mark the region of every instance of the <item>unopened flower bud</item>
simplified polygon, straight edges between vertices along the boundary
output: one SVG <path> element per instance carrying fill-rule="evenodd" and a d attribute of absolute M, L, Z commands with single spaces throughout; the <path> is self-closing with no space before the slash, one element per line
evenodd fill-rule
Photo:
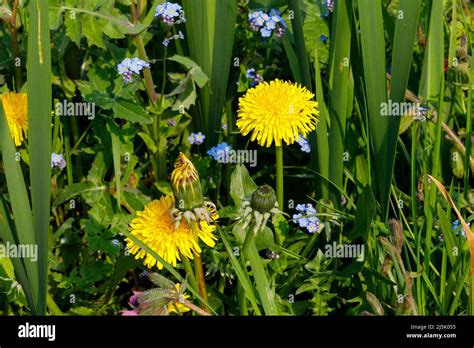
<path fill-rule="evenodd" d="M 251 208 L 261 213 L 268 213 L 271 209 L 275 207 L 275 204 L 277 200 L 275 192 L 271 186 L 267 185 L 263 185 L 254 191 L 251 198 Z"/>
<path fill-rule="evenodd" d="M 196 169 L 190 160 L 181 152 L 175 164 L 171 177 L 171 184 L 175 197 L 177 206 L 182 211 L 192 210 L 198 207 L 202 207 L 204 203 L 204 197 L 202 191 L 199 175 Z"/>

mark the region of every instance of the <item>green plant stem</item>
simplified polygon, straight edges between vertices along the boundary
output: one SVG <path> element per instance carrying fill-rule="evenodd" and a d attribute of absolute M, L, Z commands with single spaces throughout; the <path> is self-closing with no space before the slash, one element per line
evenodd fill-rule
<path fill-rule="evenodd" d="M 208 299 L 207 291 L 206 286 L 204 274 L 204 268 L 201 257 L 199 254 L 195 253 L 194 257 L 195 273 L 197 280 L 198 289 L 201 296 L 204 302 L 201 304 L 201 308 L 205 310 L 206 310 Z"/>
<path fill-rule="evenodd" d="M 249 315 L 245 291 L 240 281 L 239 280 L 237 287 L 237 292 L 239 303 L 239 309 L 240 315 L 244 316 L 248 316 Z"/>
<path fill-rule="evenodd" d="M 64 314 L 60 309 L 50 294 L 48 292 L 46 302 L 48 308 L 52 315 L 57 316 L 63 316 Z"/>
<path fill-rule="evenodd" d="M 163 76 L 162 80 L 161 93 L 159 98 L 158 109 L 158 113 L 155 118 L 153 126 L 153 133 L 156 144 L 158 151 L 154 156 L 155 173 L 158 181 L 166 180 L 167 176 L 166 171 L 166 151 L 161 150 L 161 131 L 160 133 L 161 117 L 163 112 L 165 108 L 164 104 L 165 100 L 165 96 L 164 96 L 166 84 L 166 75 L 167 67 L 166 63 L 167 57 L 167 47 L 164 48 L 163 63 L 162 72 Z"/>
<path fill-rule="evenodd" d="M 73 177 L 72 164 L 71 158 L 72 160 L 71 141 L 70 132 L 69 121 L 67 117 L 65 117 L 63 123 L 64 121 L 63 132 L 63 139 L 65 151 L 66 161 L 66 168 L 68 186 L 74 183 Z"/>
<path fill-rule="evenodd" d="M 154 86 L 153 80 L 150 68 L 145 67 L 143 70 L 145 85 L 147 94 L 149 98 L 151 104 L 155 104 L 157 99 L 157 95 L 155 91 Z M 141 34 L 135 37 L 135 44 L 137 47 L 139 58 L 145 61 L 148 61 L 148 59 L 144 45 Z"/>
<path fill-rule="evenodd" d="M 196 280 L 191 264 L 189 260 L 186 256 L 182 255 L 181 254 L 181 259 L 186 273 L 189 284 L 197 291 L 198 291 L 198 286 Z"/>
<path fill-rule="evenodd" d="M 200 254 L 194 252 L 194 259 L 195 273 L 196 281 L 199 292 L 202 299 L 201 306 L 202 309 L 207 311 L 208 303 L 208 295 L 205 280 L 205 275 L 203 263 Z M 191 227 L 195 236 L 197 236 L 199 227 L 196 221 L 191 222 Z"/>
<path fill-rule="evenodd" d="M 284 180 L 283 167 L 283 147 L 281 146 L 276 146 L 275 148 L 276 160 L 276 187 L 277 199 L 279 207 L 280 210 L 284 211 L 283 205 L 284 201 Z"/>
<path fill-rule="evenodd" d="M 160 131 L 161 119 L 161 115 L 164 110 L 164 94 L 166 83 L 166 69 L 167 47 L 164 48 L 163 67 L 163 75 L 160 99 L 158 105 L 158 114 L 155 116 L 153 124 L 153 136 L 159 153 L 152 153 L 151 156 L 153 160 L 152 164 L 155 175 L 157 181 L 161 181 L 166 180 L 167 175 L 166 166 L 166 154 L 161 148 L 161 135 Z M 155 90 L 153 79 L 150 68 L 144 68 L 143 71 L 146 91 L 151 105 L 155 106 L 158 99 L 158 96 Z M 148 59 L 142 37 L 143 33 L 135 36 L 135 42 L 138 52 L 139 58 L 145 61 L 148 61 Z M 140 8 L 136 9 L 132 3 L 131 9 L 134 25 L 138 22 Z"/>

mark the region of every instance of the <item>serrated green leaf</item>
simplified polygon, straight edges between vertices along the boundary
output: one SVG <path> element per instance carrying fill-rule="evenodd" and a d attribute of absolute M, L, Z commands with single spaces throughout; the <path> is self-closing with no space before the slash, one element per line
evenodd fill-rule
<path fill-rule="evenodd" d="M 124 119 L 131 122 L 135 122 L 141 124 L 151 124 L 152 120 L 151 116 L 140 106 L 125 99 L 121 98 L 117 98 L 114 103 L 112 107 L 114 114 L 114 118 Z"/>
<path fill-rule="evenodd" d="M 94 45 L 100 48 L 104 49 L 106 48 L 104 42 L 102 35 L 102 29 L 94 18 L 90 16 L 84 15 L 81 19 L 83 27 L 83 34 L 87 39 L 90 47 Z"/>
<path fill-rule="evenodd" d="M 65 14 L 65 18 L 64 22 L 66 27 L 66 33 L 69 38 L 79 47 L 80 47 L 80 43 L 82 35 L 82 28 L 80 19 L 77 17 L 73 19 L 69 14 L 67 11 Z"/>

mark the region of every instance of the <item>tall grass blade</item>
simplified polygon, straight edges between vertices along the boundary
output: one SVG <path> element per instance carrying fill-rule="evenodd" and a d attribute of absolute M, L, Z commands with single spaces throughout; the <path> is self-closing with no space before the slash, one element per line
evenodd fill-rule
<path fill-rule="evenodd" d="M 381 0 L 361 0 L 359 4 L 360 27 L 361 33 L 361 42 L 363 62 L 365 82 L 365 92 L 367 103 L 367 107 L 369 126 L 372 142 L 372 148 L 375 159 L 374 164 L 380 200 L 382 203 L 382 212 L 386 217 L 390 192 L 391 176 L 391 166 L 387 162 L 389 139 L 392 136 L 398 137 L 398 132 L 395 135 L 389 134 L 389 117 L 381 117 L 381 105 L 387 102 L 387 95 L 385 57 L 385 43 Z"/>
<path fill-rule="evenodd" d="M 390 87 L 390 100 L 397 103 L 405 101 L 404 100 L 410 72 L 418 22 L 421 10 L 421 0 L 401 0 L 397 14 L 397 20 L 395 26 L 395 31 L 392 53 L 392 75 Z M 398 136 L 400 125 L 400 117 L 389 117 L 389 132 L 390 136 L 388 144 L 387 154 L 388 172 L 390 176 L 385 182 L 386 185 L 390 185 L 395 161 L 395 155 Z M 383 212 L 388 213 L 388 200 L 381 201 Z"/>
<path fill-rule="evenodd" d="M 230 260 L 242 287 L 244 290 L 247 297 L 251 303 L 256 315 L 261 315 L 261 314 L 253 289 L 252 284 L 251 284 L 246 272 L 243 269 L 235 256 L 230 244 L 227 239 L 224 233 L 221 229 L 217 229 L 219 236 L 223 242 L 226 249 L 228 253 Z"/>
<path fill-rule="evenodd" d="M 436 101 L 438 100 L 441 87 L 441 81 L 443 76 L 444 62 L 444 26 L 439 24 L 443 22 L 443 0 L 432 0 L 429 28 L 423 65 L 419 95 L 423 97 L 426 101 Z"/>
<path fill-rule="evenodd" d="M 48 5 L 47 0 L 31 0 L 29 7 L 29 23 L 27 65 L 27 80 L 29 127 L 30 169 L 33 222 L 35 230 L 35 237 L 38 248 L 38 284 L 39 288 L 37 314 L 45 314 L 46 310 L 48 251 L 48 236 L 51 196 L 51 106 L 52 94 L 51 71 L 51 49 L 49 32 Z"/>
<path fill-rule="evenodd" d="M 289 9 L 293 11 L 294 17 L 291 21 L 295 40 L 296 52 L 297 57 L 299 65 L 299 69 L 301 74 L 301 82 L 308 90 L 312 90 L 311 78 L 309 66 L 308 57 L 305 46 L 305 41 L 303 29 L 303 23 L 299 0 L 288 0 Z"/>
<path fill-rule="evenodd" d="M 275 300 L 275 294 L 273 289 L 271 289 L 269 280 L 263 264 L 262 259 L 259 254 L 251 230 L 247 236 L 244 245 L 243 251 L 252 269 L 253 275 L 263 308 L 264 308 L 265 315 L 279 315 Z"/>
<path fill-rule="evenodd" d="M 210 85 L 200 91 L 201 110 L 200 111 L 202 126 L 209 140 L 207 144 L 211 146 L 215 145 L 218 139 L 221 119 L 225 102 L 229 73 L 231 64 L 237 11 L 237 2 L 233 0 L 183 0 L 187 20 L 186 24 L 189 46 L 192 59 L 199 65 L 210 79 Z"/>
<path fill-rule="evenodd" d="M 2 105 L 0 103 L 0 139 L 2 152 L 3 164 L 15 226 L 15 230 L 9 235 L 6 229 L 1 233 L 4 240 L 14 239 L 15 243 L 25 245 L 35 245 L 36 243 L 32 216 L 28 194 L 19 162 L 17 160 L 16 152 L 6 119 L 4 116 Z M 23 288 L 28 288 L 27 293 L 29 293 L 29 303 L 32 313 L 38 314 L 39 284 L 37 264 L 33 263 L 31 258 L 24 258 L 23 261 L 26 275 L 21 284 Z M 3 206 L 3 215 L 7 224 L 8 220 L 7 209 Z M 22 273 L 21 269 L 17 268 L 15 270 L 18 274 Z M 21 276 L 18 280 L 22 282 Z"/>
<path fill-rule="evenodd" d="M 329 178 L 329 173 L 330 163 L 329 156 L 330 152 L 328 151 L 329 147 L 328 130 L 328 123 L 329 117 L 326 103 L 324 97 L 321 75 L 318 58 L 317 48 L 314 52 L 315 56 L 314 69 L 315 71 L 316 99 L 319 105 L 319 111 L 320 113 L 317 132 L 316 132 L 314 137 L 309 138 L 312 148 L 316 147 L 317 151 L 317 167 L 321 176 L 327 179 Z M 325 199 L 329 199 L 329 184 L 327 180 L 320 180 L 319 188 L 321 193 L 321 197 Z"/>
<path fill-rule="evenodd" d="M 342 187 L 343 171 L 343 157 L 345 141 L 346 127 L 348 104 L 352 104 L 352 100 L 348 100 L 348 91 L 347 87 L 349 79 L 350 67 L 351 29 L 352 7 L 352 1 L 348 0 L 342 0 L 335 3 L 333 22 L 333 27 L 331 33 L 331 40 L 333 44 L 331 46 L 330 59 L 329 108 L 331 128 L 329 134 L 329 147 L 332 159 L 329 172 L 330 176 L 329 179 L 334 183 L 336 187 Z M 336 189 L 331 191 L 331 199 L 338 205 L 340 201 L 340 196 Z"/>
<path fill-rule="evenodd" d="M 19 243 L 18 238 L 17 240 L 14 224 L 10 216 L 7 204 L 2 196 L 0 196 L 0 236 L 5 243 L 10 243 L 10 245 L 18 245 Z M 28 279 L 24 260 L 17 258 L 10 258 L 11 262 L 14 268 L 15 276 L 20 284 L 21 284 L 28 302 L 32 304 L 32 296 Z"/>

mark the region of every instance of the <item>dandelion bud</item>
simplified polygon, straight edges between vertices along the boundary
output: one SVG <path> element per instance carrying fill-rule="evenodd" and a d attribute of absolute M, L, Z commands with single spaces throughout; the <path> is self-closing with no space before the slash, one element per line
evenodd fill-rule
<path fill-rule="evenodd" d="M 267 185 L 263 185 L 254 191 L 251 198 L 251 205 L 252 209 L 264 214 L 270 212 L 271 209 L 274 208 L 276 201 L 276 196 L 275 192 L 271 186 Z"/>
<path fill-rule="evenodd" d="M 176 201 L 176 206 L 183 211 L 192 210 L 198 207 L 202 207 L 204 203 L 204 199 L 198 172 L 190 160 L 181 152 L 174 166 L 175 167 L 171 175 L 171 183 Z"/>

